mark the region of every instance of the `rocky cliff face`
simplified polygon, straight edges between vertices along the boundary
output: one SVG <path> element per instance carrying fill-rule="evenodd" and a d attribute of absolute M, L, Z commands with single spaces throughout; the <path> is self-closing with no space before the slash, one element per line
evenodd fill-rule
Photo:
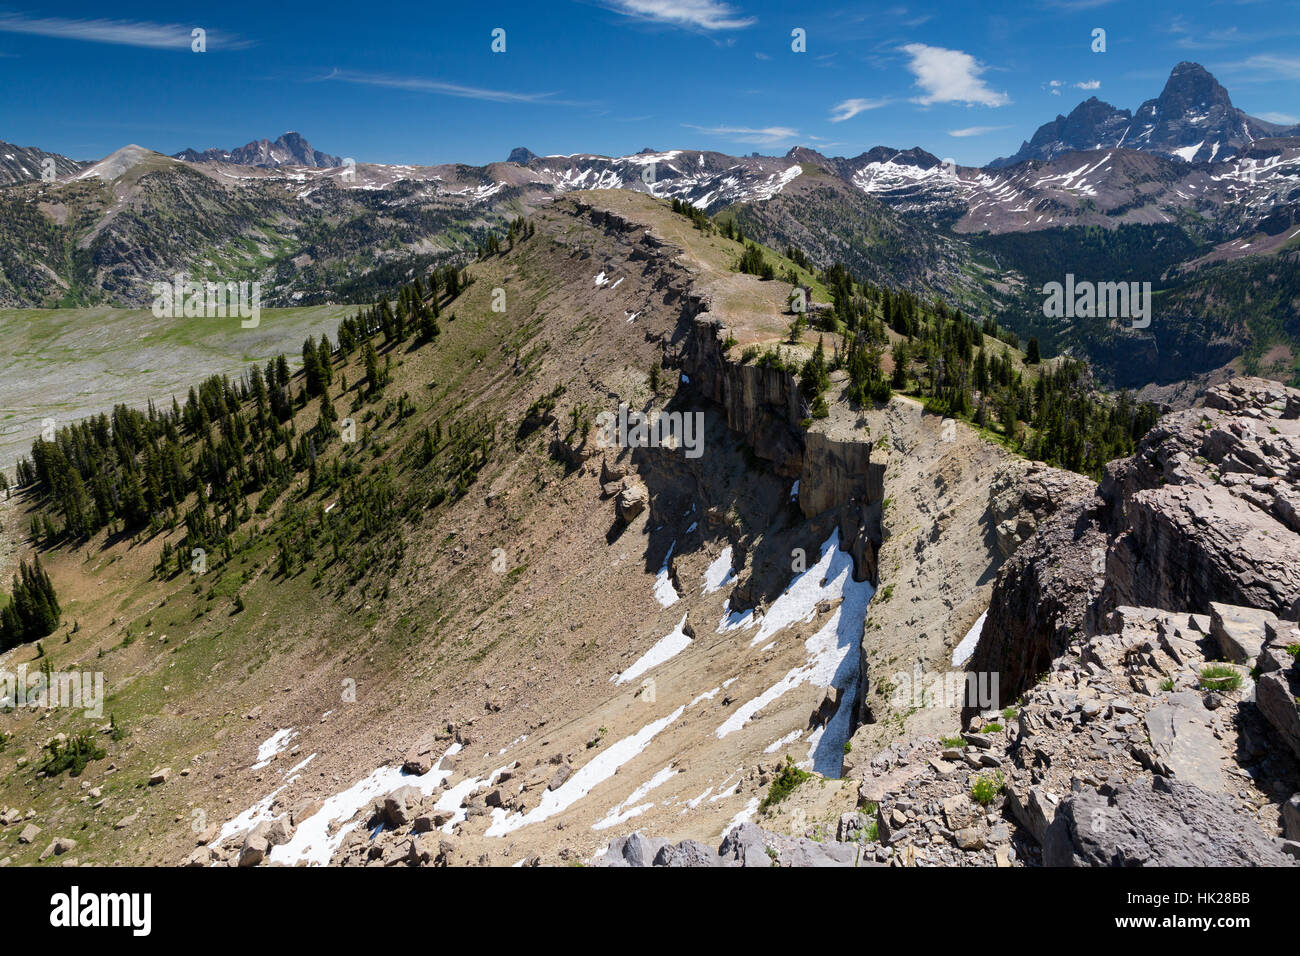
<path fill-rule="evenodd" d="M 1205 406 L 1167 416 L 1145 437 L 1133 459 L 1114 463 L 1098 490 L 1106 505 L 1104 517 L 1115 538 L 1106 558 L 1106 587 L 1097 611 L 1102 614 L 1124 603 L 1202 612 L 1207 601 L 1220 601 L 1265 609 L 1292 620 L 1300 613 L 1300 515 L 1296 514 L 1300 499 L 1300 392 L 1263 379 L 1237 379 L 1209 391 Z"/>
<path fill-rule="evenodd" d="M 1300 393 L 1265 379 L 1236 379 L 1209 390 L 1205 406 L 1167 415 L 1148 433 L 1131 459 L 1114 462 L 1094 495 L 1081 495 L 1027 541 L 1001 571 L 982 639 L 969 668 L 1000 673 L 1003 701 L 1015 698 L 1076 633 L 1097 632 L 1106 616 L 1120 606 L 1148 606 L 1189 613 L 1208 613 L 1210 601 L 1258 608 L 1293 621 L 1300 612 L 1300 522 L 1296 522 L 1297 480 L 1300 476 Z"/>
<path fill-rule="evenodd" d="M 862 644 L 863 701 L 871 708 L 881 650 L 886 663 L 902 648 L 930 667 L 938 636 L 915 631 L 938 616 L 923 600 L 933 590 L 956 618 L 972 595 L 949 584 L 970 574 L 953 551 L 974 551 L 985 568 L 1002 564 L 971 671 L 994 670 L 1004 679 L 998 708 L 964 714 L 957 737 L 950 726 L 923 727 L 925 712 L 951 722 L 953 710 L 921 706 L 922 716 L 860 726 L 837 788 L 856 788 L 856 809 L 840 813 L 830 830 L 797 824 L 794 838 L 748 825 L 733 829 L 718 851 L 692 840 L 675 843 L 638 834 L 615 839 L 594 863 L 619 866 L 854 865 L 1096 866 L 1101 865 L 1293 865 L 1300 856 L 1300 627 L 1271 608 L 1289 609 L 1287 585 L 1214 553 L 1225 532 L 1205 526 L 1241 520 L 1243 506 L 1282 524 L 1273 502 L 1287 498 L 1291 461 L 1284 452 L 1300 396 L 1267 383 L 1237 380 L 1210 394 L 1205 410 L 1164 419 L 1131 461 L 1114 465 L 1100 489 L 1084 479 L 1023 462 L 1003 462 L 989 475 L 976 437 L 963 435 L 950 449 L 931 434 L 938 425 L 898 401 L 870 418 L 882 452 L 875 462 L 825 436 L 805 439 L 801 470 L 814 457 L 850 477 L 866 465 L 867 498 L 875 492 L 871 468 L 881 468 L 882 494 L 908 497 L 908 509 L 883 503 L 882 586 L 897 586 L 874 600 Z M 417 864 L 456 862 L 453 844 L 385 832 L 369 848 L 360 830 L 345 849 L 348 859 Z M 1204 495 L 1210 509 L 1196 521 L 1169 521 L 1160 535 L 1146 534 L 1141 515 L 1177 513 L 1184 503 L 1153 492 Z M 1271 493 L 1243 484 L 1214 482 L 1226 463 L 1250 461 L 1254 444 L 1261 449 L 1254 476 L 1277 479 Z M 840 520 L 869 524 L 870 504 L 838 503 Z M 863 748 L 895 725 L 911 736 L 874 751 Z M 1190 607 L 1131 606 L 1117 601 L 1142 594 Z M 1203 586 L 1255 602 L 1231 604 L 1196 589 Z M 976 547 L 961 529 L 983 525 L 984 541 Z M 696 364 L 701 383 L 727 369 Z M 1221 487 L 1242 489 L 1221 499 L 1208 492 Z M 1147 571 L 1165 576 L 1160 582 L 1141 582 Z M 1177 548 L 1178 559 L 1149 552 Z"/>
<path fill-rule="evenodd" d="M 799 424 L 808 412 L 792 375 L 785 370 L 735 362 L 728 359 L 723 351 L 723 326 L 706 312 L 697 316 L 683 359 L 683 368 L 694 385 L 725 410 L 728 426 L 743 436 L 758 456 L 769 461 L 776 474 L 798 479 L 804 469 L 805 435 Z"/>
<path fill-rule="evenodd" d="M 1029 851 L 1047 865 L 1278 865 L 1300 855 L 1298 819 L 1280 812 L 1286 795 L 1300 789 L 1300 626 L 1300 571 L 1294 505 L 1300 471 L 1300 391 L 1259 379 L 1236 379 L 1210 390 L 1203 406 L 1163 417 L 1128 460 L 1113 462 L 1097 490 L 1072 496 L 1017 549 L 998 575 L 983 635 L 969 665 L 970 674 L 995 673 L 1000 677 L 997 708 L 1017 700 L 1018 727 L 1008 733 L 1005 752 L 980 736 L 974 755 L 980 766 L 1010 769 L 1009 813 L 1033 836 Z M 968 702 L 962 718 L 975 731 L 990 720 L 989 711 Z M 1239 789 L 1240 779 L 1256 780 L 1256 789 Z M 971 762 L 960 748 L 944 756 Z"/>
<path fill-rule="evenodd" d="M 1106 536 L 1088 510 L 1088 499 L 1082 495 L 1045 522 L 1000 570 L 981 638 L 968 666 L 968 672 L 999 675 L 997 707 L 1014 699 L 1065 650 L 1072 637 L 1082 632 L 1088 608 L 1099 590 L 1095 555 L 1104 554 Z M 968 714 L 979 708 L 967 705 Z"/>

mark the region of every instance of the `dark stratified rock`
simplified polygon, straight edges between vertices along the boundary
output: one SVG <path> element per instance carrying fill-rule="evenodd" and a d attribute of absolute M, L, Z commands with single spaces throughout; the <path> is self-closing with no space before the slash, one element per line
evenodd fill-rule
<path fill-rule="evenodd" d="M 1143 438 L 1132 458 L 1111 463 L 1098 491 L 1106 504 L 1106 523 L 1116 538 L 1105 563 L 1106 587 L 1093 621 L 1121 605 L 1146 606 L 1208 614 L 1210 601 L 1263 610 L 1292 621 L 1300 610 L 1300 534 L 1287 523 L 1288 508 L 1300 473 L 1300 424 L 1291 408 L 1300 391 L 1263 378 L 1237 378 L 1208 390 L 1204 406 L 1164 416 Z"/>
<path fill-rule="evenodd" d="M 1287 647 L 1296 642 L 1293 631 L 1276 632 L 1276 638 L 1265 645 L 1257 659 L 1256 704 L 1259 711 L 1285 745 L 1300 759 L 1300 658 L 1292 657 Z"/>
<path fill-rule="evenodd" d="M 1081 495 L 1039 525 L 1034 535 L 1020 546 L 999 572 L 981 638 L 967 665 L 968 672 L 998 674 L 996 708 L 1017 697 L 1064 652 L 1070 640 L 1082 631 L 1086 614 L 1101 585 L 1095 567 L 1098 555 L 1104 555 L 1107 539 L 1090 508 L 1090 499 Z M 980 708 L 969 704 L 963 711 L 963 721 L 974 715 Z"/>
<path fill-rule="evenodd" d="M 996 159 L 988 165 L 994 168 L 1000 168 L 1030 159 L 1049 160 L 1068 152 L 1095 149 L 1101 145 L 1117 143 L 1132 122 L 1131 110 L 1117 108 L 1093 96 L 1082 102 L 1067 115 L 1058 115 L 1054 120 L 1039 127 L 1031 139 L 1023 143 L 1019 151 L 1010 157 Z"/>
<path fill-rule="evenodd" d="M 1276 618 L 1271 612 L 1219 603 L 1210 602 L 1211 633 L 1225 659 L 1237 663 L 1253 662 L 1259 655 L 1267 638 L 1268 626 L 1276 623 Z"/>
<path fill-rule="evenodd" d="M 1165 415 L 1143 438 L 1132 458 L 1112 462 L 1096 493 L 1067 500 L 1020 545 L 1000 570 L 980 642 L 966 669 L 999 674 L 999 706 L 1016 697 L 1064 651 L 1071 638 L 1106 632 L 1108 617 L 1120 607 L 1148 607 L 1200 615 L 1210 614 L 1212 601 L 1239 609 L 1219 612 L 1215 636 L 1222 655 L 1235 662 L 1249 662 L 1258 651 L 1261 630 L 1273 619 L 1295 620 L 1300 610 L 1300 535 L 1285 520 L 1300 471 L 1300 391 L 1269 380 L 1240 377 L 1208 390 L 1205 406 Z M 1280 678 L 1274 678 L 1265 698 L 1280 705 L 1284 696 Z M 1176 652 L 1187 640 L 1167 641 Z"/>
<path fill-rule="evenodd" d="M 707 304 L 699 301 L 689 304 L 688 311 L 694 311 L 697 328 L 686 344 L 682 367 L 696 390 L 725 408 L 728 427 L 741 434 L 757 456 L 771 462 L 775 473 L 790 478 L 800 478 L 803 471 L 807 433 L 798 423 L 808 415 L 807 405 L 791 372 L 783 368 L 764 367 L 755 363 L 739 364 L 726 358 L 724 346 L 725 331 L 721 320 L 705 311 Z"/>
<path fill-rule="evenodd" d="M 1014 156 L 996 159 L 988 165 L 996 169 L 1032 159 L 1049 160 L 1066 153 L 1124 147 L 1200 163 L 1225 159 L 1264 137 L 1294 134 L 1294 127 L 1284 127 L 1251 117 L 1233 105 L 1226 89 L 1201 65 L 1185 61 L 1175 65 L 1159 97 L 1144 101 L 1134 114 L 1092 97 L 1078 105 L 1068 116 L 1058 115 L 1055 120 L 1040 127 Z"/>
<path fill-rule="evenodd" d="M 1157 776 L 1151 783 L 1140 782 L 1124 786 L 1108 796 L 1097 790 L 1083 790 L 1062 801 L 1043 843 L 1043 862 L 1049 866 L 1282 866 L 1296 863 L 1275 841 L 1267 837 L 1254 818 L 1222 796 L 1210 794 L 1194 786 Z"/>

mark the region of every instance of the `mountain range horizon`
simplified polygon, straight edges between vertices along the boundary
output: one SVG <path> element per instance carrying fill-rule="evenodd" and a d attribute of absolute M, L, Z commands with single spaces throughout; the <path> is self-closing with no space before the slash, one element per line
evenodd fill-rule
<path fill-rule="evenodd" d="M 1127 143 L 1128 148 L 1195 161 L 1211 161 L 1218 157 L 1227 158 L 1255 139 L 1300 136 L 1300 124 L 1286 126 L 1251 117 L 1233 106 L 1227 90 L 1201 64 L 1183 60 L 1173 67 L 1160 96 L 1144 101 L 1135 112 L 1117 107 L 1095 96 L 1083 100 L 1068 114 L 1058 114 L 1055 119 L 1042 124 L 1013 156 L 992 158 L 978 168 L 998 169 L 1031 159 L 1051 159 L 1066 152 L 1124 146 L 1134 124 L 1145 121 L 1147 127 Z M 272 140 L 263 137 L 235 147 L 186 148 L 168 155 L 189 162 L 222 162 L 264 168 L 298 165 L 314 168 L 339 167 L 346 158 L 316 150 L 299 131 L 289 130 Z M 790 157 L 804 151 L 831 159 L 857 159 L 877 149 L 894 149 L 945 162 L 939 155 L 918 145 L 910 147 L 876 144 L 851 157 L 827 153 L 810 145 L 795 144 L 781 154 L 752 151 L 742 155 L 765 158 Z M 583 155 L 617 158 L 617 154 L 594 153 L 538 154 L 523 145 L 513 148 L 504 161 L 527 165 L 531 160 Z M 1200 123 L 1184 122 L 1197 109 L 1206 110 Z M 645 146 L 638 154 L 665 152 Z M 95 160 L 70 160 L 84 167 Z M 349 157 L 357 162 L 369 162 L 363 158 Z"/>

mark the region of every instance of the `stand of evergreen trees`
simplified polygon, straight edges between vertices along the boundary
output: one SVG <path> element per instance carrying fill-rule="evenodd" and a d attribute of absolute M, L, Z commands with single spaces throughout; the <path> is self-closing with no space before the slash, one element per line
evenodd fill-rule
<path fill-rule="evenodd" d="M 815 418 L 824 413 L 825 376 L 817 367 L 842 369 L 848 376 L 846 395 L 855 404 L 884 403 L 895 391 L 915 395 L 933 412 L 966 420 L 979 427 L 994 430 L 1014 449 L 1049 464 L 1098 477 L 1108 460 L 1128 455 L 1159 415 L 1153 405 L 1134 401 L 1126 391 L 1107 398 L 1094 387 L 1087 366 L 1069 357 L 1044 366 L 1036 338 L 1030 341 L 1027 353 L 1019 358 L 1019 337 L 990 318 L 978 322 L 941 301 L 926 302 L 906 290 L 893 290 L 857 280 L 841 262 L 824 270 L 822 278 L 831 295 L 833 308 L 815 314 L 820 329 L 842 334 L 842 347 L 830 363 L 815 352 L 800 371 L 800 385 Z M 806 262 L 806 256 L 791 247 L 786 256 Z M 892 369 L 886 372 L 884 358 L 888 352 Z"/>
<path fill-rule="evenodd" d="M 31 564 L 20 562 L 19 574 L 13 576 L 11 600 L 0 612 L 0 652 L 20 644 L 34 641 L 49 635 L 57 628 L 61 613 L 59 603 L 50 579 L 37 558 Z"/>
<path fill-rule="evenodd" d="M 705 211 L 686 200 L 674 198 L 671 202 L 672 212 L 688 217 L 700 231 L 711 235 L 715 230 L 715 226 Z"/>
<path fill-rule="evenodd" d="M 992 432 L 1015 450 L 1053 465 L 1098 477 L 1107 462 L 1129 454 L 1158 417 L 1154 405 L 1136 402 L 1126 391 L 1109 398 L 1094 387 L 1087 365 L 1068 357 L 1044 364 L 1039 340 L 1032 337 L 1021 355 L 1019 336 L 990 316 L 977 321 L 940 300 L 927 301 L 908 291 L 891 289 L 856 278 L 845 264 L 837 261 L 822 271 L 821 278 L 830 294 L 833 308 L 795 314 L 789 344 L 797 344 L 808 326 L 843 337 L 833 357 L 827 360 L 822 337 L 813 355 L 800 365 L 788 363 L 779 350 L 748 348 L 740 360 L 785 370 L 796 377 L 813 419 L 827 415 L 825 395 L 831 371 L 842 370 L 848 378 L 844 396 L 859 406 L 888 401 L 894 392 L 914 395 L 932 412 L 963 419 Z M 746 241 L 735 217 L 727 213 L 716 221 L 719 234 L 744 246 L 737 270 L 771 280 L 775 272 L 758 245 Z M 805 252 L 787 244 L 783 256 L 810 272 L 814 266 Z M 693 206 L 674 200 L 673 211 L 693 217 Z M 798 277 L 788 268 L 782 277 L 798 288 Z"/>

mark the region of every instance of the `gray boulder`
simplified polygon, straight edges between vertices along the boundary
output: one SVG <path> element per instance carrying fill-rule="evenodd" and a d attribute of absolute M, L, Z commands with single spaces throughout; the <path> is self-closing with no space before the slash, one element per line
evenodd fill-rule
<path fill-rule="evenodd" d="M 1254 818 L 1238 808 L 1226 798 L 1178 781 L 1156 776 L 1151 783 L 1139 782 L 1118 789 L 1109 796 L 1100 791 L 1085 789 L 1062 801 L 1043 842 L 1043 863 L 1048 866 L 1291 866 L 1295 861 L 1261 830 Z"/>
<path fill-rule="evenodd" d="M 775 859 L 768 851 L 767 832 L 753 823 L 742 823 L 726 834 L 719 849 L 719 855 L 726 860 L 743 867 L 771 867 Z"/>
<path fill-rule="evenodd" d="M 383 799 L 382 806 L 382 816 L 385 822 L 392 826 L 404 826 L 413 820 L 422 798 L 422 794 L 416 787 L 405 785 L 394 790 Z"/>
<path fill-rule="evenodd" d="M 1217 642 L 1220 650 L 1226 659 L 1235 663 L 1253 662 L 1259 655 L 1267 638 L 1267 632 L 1270 625 L 1276 626 L 1277 618 L 1269 611 L 1211 602 L 1211 633 Z"/>
<path fill-rule="evenodd" d="M 600 865 L 616 867 L 648 867 L 654 865 L 657 856 L 663 848 L 669 845 L 667 840 L 659 838 L 649 838 L 638 831 L 629 835 L 612 840 L 606 852 L 599 860 Z"/>
<path fill-rule="evenodd" d="M 723 865 L 718 853 L 714 850 L 694 840 L 684 840 L 677 844 L 670 844 L 659 850 L 653 862 L 654 867 L 717 867 Z"/>

